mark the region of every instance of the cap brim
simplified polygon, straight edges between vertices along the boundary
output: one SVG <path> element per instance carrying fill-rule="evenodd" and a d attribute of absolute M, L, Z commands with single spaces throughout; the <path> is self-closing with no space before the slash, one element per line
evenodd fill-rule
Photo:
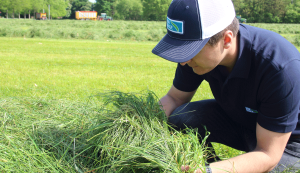
<path fill-rule="evenodd" d="M 177 63 L 185 62 L 191 59 L 199 53 L 202 48 L 206 45 L 210 38 L 209 38 L 202 40 L 188 41 L 184 40 L 180 40 L 171 38 L 167 33 L 164 37 L 156 46 L 151 52 L 167 60 L 174 62 L 179 62 Z"/>

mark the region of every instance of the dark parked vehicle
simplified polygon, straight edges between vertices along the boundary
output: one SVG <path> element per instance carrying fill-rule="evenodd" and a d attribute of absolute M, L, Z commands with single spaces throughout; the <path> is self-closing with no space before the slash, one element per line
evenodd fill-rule
<path fill-rule="evenodd" d="M 106 13 L 101 13 L 101 16 L 98 16 L 97 20 L 101 20 L 100 21 L 104 20 L 109 21 L 113 20 L 113 18 L 109 16 L 106 15 Z"/>

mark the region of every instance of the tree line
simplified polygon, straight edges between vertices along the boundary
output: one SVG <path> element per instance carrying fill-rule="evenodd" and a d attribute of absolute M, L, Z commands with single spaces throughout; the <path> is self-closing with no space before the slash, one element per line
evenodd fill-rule
<path fill-rule="evenodd" d="M 247 19 L 247 22 L 252 23 L 300 23 L 300 0 L 233 0 L 234 6 L 235 4 L 236 13 Z"/>
<path fill-rule="evenodd" d="M 236 14 L 242 16 L 242 18 L 246 18 L 247 22 L 254 23 L 300 23 L 300 0 L 232 0 L 236 10 Z M 95 6 L 95 10 L 107 13 L 113 16 L 117 19 L 130 20 L 142 20 L 161 21 L 165 21 L 168 8 L 172 0 L 96 0 Z"/>
<path fill-rule="evenodd" d="M 48 7 L 50 4 L 50 12 L 51 16 L 55 18 L 63 16 L 65 16 L 67 13 L 66 7 L 68 6 L 68 0 L 0 0 L 0 8 L 1 14 L 7 18 L 14 18 L 16 17 L 21 18 L 21 16 L 26 19 L 27 17 L 30 18 L 36 13 L 46 11 L 44 12 L 48 13 Z"/>
<path fill-rule="evenodd" d="M 7 17 L 23 16 L 24 18 L 29 17 L 37 12 L 44 12 L 48 13 L 48 5 L 50 5 L 51 18 L 56 18 L 61 17 L 70 19 L 75 18 L 75 11 L 91 11 L 95 10 L 99 13 L 106 13 L 115 19 L 126 20 L 165 21 L 169 5 L 172 0 L 96 0 L 96 3 L 92 3 L 87 0 L 0 0 L 0 11 Z M 242 16 L 242 18 L 246 18 L 248 23 L 300 23 L 300 0 L 232 0 L 236 10 L 236 14 Z"/>
<path fill-rule="evenodd" d="M 136 20 L 157 21 L 165 21 L 168 9 L 168 8 L 172 0 L 96 0 L 96 2 L 94 8 L 97 11 L 102 13 L 106 13 L 112 16 L 116 19 L 127 20 Z"/>
<path fill-rule="evenodd" d="M 75 12 L 78 11 L 91 11 L 93 8 L 93 3 L 88 1 L 89 0 L 0 0 L 0 9 L 2 16 L 2 17 L 11 18 L 24 18 L 24 19 L 32 17 L 37 13 L 45 12 L 45 13 L 49 14 L 49 11 L 51 15 L 51 18 L 75 18 Z M 50 6 L 50 12 L 49 10 L 49 5 Z"/>

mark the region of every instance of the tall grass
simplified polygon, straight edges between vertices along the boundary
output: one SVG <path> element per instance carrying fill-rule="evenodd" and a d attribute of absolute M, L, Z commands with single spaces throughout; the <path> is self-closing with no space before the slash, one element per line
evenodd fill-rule
<path fill-rule="evenodd" d="M 87 103 L 58 100 L 51 101 L 42 99 L 37 100 L 29 98 L 4 100 L 0 100 L 1 141 L 0 146 L 0 170 L 6 172 L 128 172 L 181 172 L 181 165 L 190 165 L 194 168 L 203 168 L 209 153 L 209 149 L 205 147 L 205 140 L 207 136 L 200 138 L 195 130 L 187 129 L 185 133 L 175 131 L 168 125 L 164 114 L 160 109 L 155 95 L 150 91 L 143 94 L 133 94 L 118 92 L 106 92 L 93 97 Z"/>
<path fill-rule="evenodd" d="M 158 41 L 167 33 L 162 22 L 131 21 L 91 21 L 69 20 L 55 20 L 47 21 L 7 19 L 0 19 L 0 36 L 5 37 L 15 37 L 38 38 L 65 39 L 77 39 L 102 40 L 123 40 L 146 41 Z"/>
<path fill-rule="evenodd" d="M 62 20 L 40 21 L 38 20 L 0 19 L 0 37 L 15 37 L 38 38 L 65 39 L 74 39 L 105 40 L 120 40 L 143 41 L 159 41 L 167 32 L 165 25 L 165 22 L 141 21 L 101 21 Z M 283 35 L 291 42 L 297 46 L 300 46 L 300 24 L 273 24 L 251 23 L 248 24 L 273 31 Z"/>
<path fill-rule="evenodd" d="M 266 29 L 280 34 L 293 44 L 298 47 L 300 47 L 300 24 L 273 24 L 255 23 L 251 23 L 250 25 Z"/>
<path fill-rule="evenodd" d="M 273 31 L 280 34 L 300 34 L 300 24 L 274 24 L 258 23 L 250 23 L 249 25 L 255 26 L 261 28 L 262 28 Z"/>

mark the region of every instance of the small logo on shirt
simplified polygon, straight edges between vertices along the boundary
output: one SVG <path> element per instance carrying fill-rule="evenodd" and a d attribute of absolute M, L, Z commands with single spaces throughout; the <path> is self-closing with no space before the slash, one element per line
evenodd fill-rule
<path fill-rule="evenodd" d="M 258 111 L 250 108 L 249 107 L 245 107 L 246 111 L 252 113 L 258 113 Z"/>

